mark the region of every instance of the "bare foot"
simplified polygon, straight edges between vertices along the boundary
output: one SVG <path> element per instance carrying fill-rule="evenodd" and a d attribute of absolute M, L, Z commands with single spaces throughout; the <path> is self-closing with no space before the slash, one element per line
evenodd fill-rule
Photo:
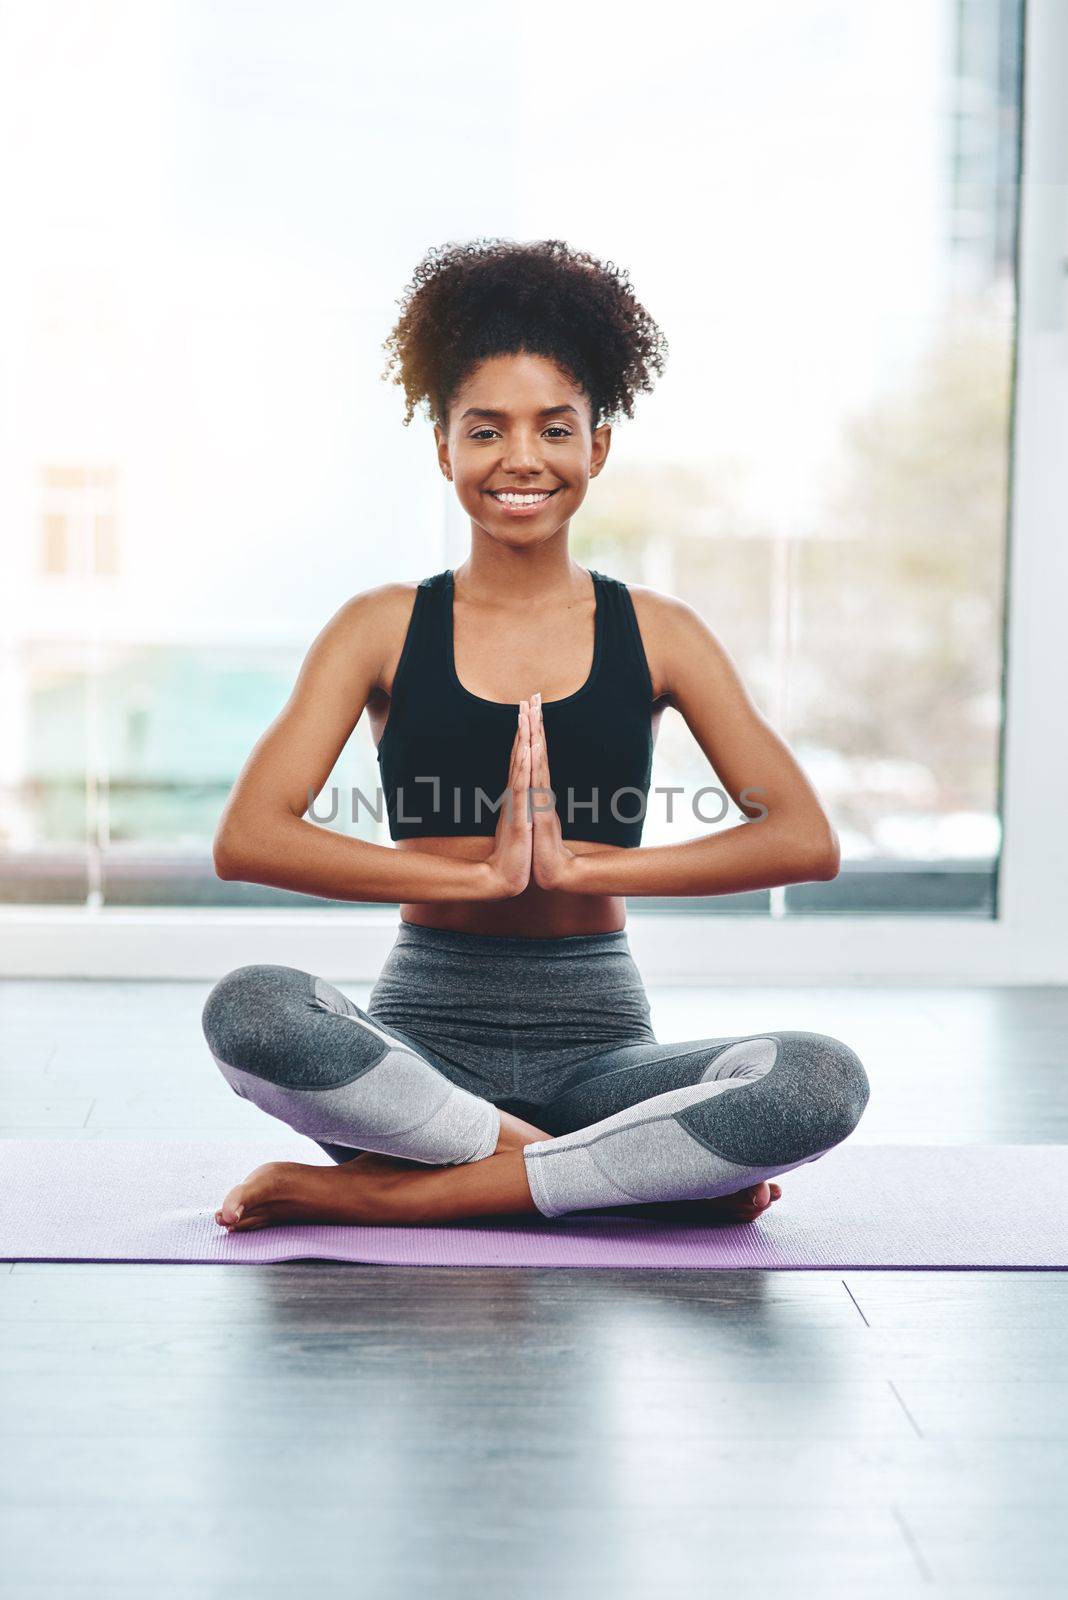
<path fill-rule="evenodd" d="M 720 1217 L 725 1220 L 742 1222 L 754 1220 L 781 1196 L 781 1187 L 775 1182 L 764 1181 L 732 1195 L 694 1201 L 693 1205 L 701 1210 L 702 1215 Z"/>
<path fill-rule="evenodd" d="M 420 1162 L 373 1152 L 363 1152 L 350 1161 L 329 1166 L 274 1161 L 258 1167 L 242 1182 L 229 1191 L 214 1219 L 229 1232 L 246 1231 L 276 1223 L 292 1221 L 331 1221 L 349 1223 L 403 1222 L 417 1220 L 412 1211 L 413 1192 L 410 1181 L 411 1173 L 429 1174 L 446 1170 Z M 550 1134 L 502 1110 L 495 1154 L 519 1151 L 528 1143 L 551 1138 Z"/>
<path fill-rule="evenodd" d="M 328 1166 L 283 1161 L 266 1163 L 254 1169 L 247 1177 L 228 1192 L 214 1218 L 230 1232 L 251 1230 L 281 1222 L 305 1221 L 355 1223 L 378 1223 L 405 1220 L 398 1193 L 414 1168 L 428 1171 L 426 1164 L 365 1152 L 350 1162 Z"/>
<path fill-rule="evenodd" d="M 659 1220 L 675 1219 L 681 1221 L 699 1222 L 720 1220 L 726 1222 L 748 1222 L 754 1220 L 770 1207 L 773 1202 L 781 1197 L 781 1187 L 775 1182 L 764 1181 L 731 1195 L 711 1198 L 659 1203 L 627 1207 L 628 1211 Z"/>

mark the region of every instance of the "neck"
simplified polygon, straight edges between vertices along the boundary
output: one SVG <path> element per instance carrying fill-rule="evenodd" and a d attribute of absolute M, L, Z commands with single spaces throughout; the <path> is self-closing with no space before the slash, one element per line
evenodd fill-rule
<path fill-rule="evenodd" d="M 485 537 L 473 537 L 471 550 L 463 563 L 453 570 L 454 585 L 467 599 L 524 606 L 585 594 L 589 585 L 587 571 L 570 556 L 565 529 L 550 539 L 527 547 L 510 547 Z"/>

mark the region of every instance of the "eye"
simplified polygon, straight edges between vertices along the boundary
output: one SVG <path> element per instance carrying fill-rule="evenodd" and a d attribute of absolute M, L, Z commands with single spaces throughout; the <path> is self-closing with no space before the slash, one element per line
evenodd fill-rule
<path fill-rule="evenodd" d="M 565 438 L 570 438 L 572 434 L 571 430 L 566 428 L 561 425 L 551 425 L 546 431 L 562 435 Z M 487 435 L 498 431 L 487 426 L 472 433 L 469 437 L 473 440 L 478 440 Z"/>

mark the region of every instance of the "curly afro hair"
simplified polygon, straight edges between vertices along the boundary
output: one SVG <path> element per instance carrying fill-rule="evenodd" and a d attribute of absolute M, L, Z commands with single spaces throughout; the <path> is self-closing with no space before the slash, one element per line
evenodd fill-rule
<path fill-rule="evenodd" d="M 428 417 L 446 429 L 449 404 L 466 378 L 485 358 L 522 351 L 551 359 L 590 400 L 591 429 L 621 414 L 632 418 L 634 394 L 652 389 L 650 369 L 662 374 L 668 347 L 666 337 L 631 292 L 628 273 L 554 239 L 522 244 L 496 238 L 432 248 L 417 268 L 400 304 L 402 313 L 382 347 L 392 353 L 381 378 L 400 367 L 393 381 L 403 385 L 407 403 L 404 425 L 408 426 L 417 405 L 424 401 Z"/>

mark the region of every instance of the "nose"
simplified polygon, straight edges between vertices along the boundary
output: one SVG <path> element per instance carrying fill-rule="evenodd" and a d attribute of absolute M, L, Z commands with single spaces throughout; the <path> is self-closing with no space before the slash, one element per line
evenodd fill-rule
<path fill-rule="evenodd" d="M 535 477 L 542 471 L 542 461 L 536 436 L 527 437 L 517 434 L 505 445 L 502 460 L 504 470 L 520 475 Z"/>

